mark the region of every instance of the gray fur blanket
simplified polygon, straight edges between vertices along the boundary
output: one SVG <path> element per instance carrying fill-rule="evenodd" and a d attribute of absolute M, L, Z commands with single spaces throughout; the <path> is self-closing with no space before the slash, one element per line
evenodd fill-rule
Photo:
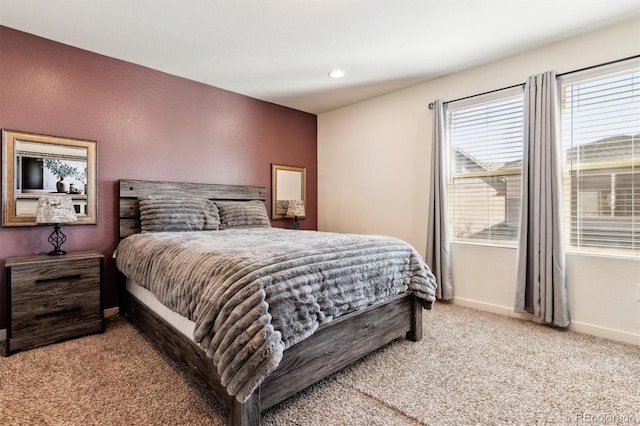
<path fill-rule="evenodd" d="M 151 291 L 167 307 L 195 322 L 194 340 L 205 350 L 213 362 L 229 394 L 244 402 L 267 375 L 277 367 L 286 348 L 308 337 L 323 323 L 390 297 L 410 290 L 429 306 L 435 299 L 435 279 L 417 252 L 408 243 L 389 237 L 342 234 L 262 228 L 258 229 L 232 229 L 221 231 L 141 233 L 130 236 L 119 243 L 116 260 L 118 269 L 135 282 Z"/>

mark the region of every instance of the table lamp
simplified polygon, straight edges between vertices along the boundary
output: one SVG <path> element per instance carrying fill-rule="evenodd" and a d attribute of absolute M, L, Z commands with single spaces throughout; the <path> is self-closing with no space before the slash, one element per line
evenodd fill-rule
<path fill-rule="evenodd" d="M 60 224 L 69 223 L 77 221 L 76 213 L 70 196 L 58 195 L 46 195 L 38 197 L 38 205 L 36 213 L 36 222 L 40 224 L 53 224 L 55 228 L 47 240 L 54 246 L 54 250 L 50 251 L 47 255 L 63 255 L 67 252 L 61 249 L 62 244 L 66 241 L 66 236 L 60 229 Z"/>
<path fill-rule="evenodd" d="M 289 200 L 286 215 L 286 217 L 293 217 L 292 229 L 299 229 L 299 225 L 298 216 L 304 216 L 305 214 L 304 202 L 301 200 Z"/>

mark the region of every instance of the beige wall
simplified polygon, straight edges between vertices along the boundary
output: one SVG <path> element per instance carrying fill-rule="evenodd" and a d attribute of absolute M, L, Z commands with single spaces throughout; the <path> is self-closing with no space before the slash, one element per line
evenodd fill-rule
<path fill-rule="evenodd" d="M 530 75 L 553 69 L 560 73 L 640 54 L 640 19 L 629 21 L 486 65 L 458 73 L 320 115 L 318 121 L 318 230 L 392 235 L 408 241 L 424 255 L 425 250 L 430 157 L 433 113 L 426 106 L 435 99 L 450 100 L 521 83 Z M 568 254 L 567 266 L 570 307 L 574 329 L 640 344 L 640 302 L 636 302 L 636 287 L 640 282 L 640 261 Z M 452 246 L 456 302 L 511 315 L 513 302 L 513 281 L 515 272 L 515 249 L 456 244 Z"/>

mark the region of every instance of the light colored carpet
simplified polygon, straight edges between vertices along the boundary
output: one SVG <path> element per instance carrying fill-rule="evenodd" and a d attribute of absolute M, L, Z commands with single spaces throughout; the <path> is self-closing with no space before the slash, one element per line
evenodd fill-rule
<path fill-rule="evenodd" d="M 640 423 L 640 347 L 555 329 L 515 319 L 448 304 L 438 304 L 424 315 L 425 338 L 418 343 L 399 340 L 263 413 L 263 425 L 442 425 L 587 424 L 601 424 L 598 419 L 610 424 Z M 214 403 L 188 383 L 123 319 L 109 320 L 106 334 L 89 336 L 0 358 L 0 425 L 52 425 L 224 425 L 226 416 Z"/>

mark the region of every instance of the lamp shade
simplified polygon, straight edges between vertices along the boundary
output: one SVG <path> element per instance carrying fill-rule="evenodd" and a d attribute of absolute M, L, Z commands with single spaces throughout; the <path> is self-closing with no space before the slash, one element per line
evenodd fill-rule
<path fill-rule="evenodd" d="M 286 214 L 286 216 L 293 217 L 300 217 L 305 215 L 305 211 L 304 202 L 301 200 L 289 200 L 288 202 L 288 206 Z"/>
<path fill-rule="evenodd" d="M 77 221 L 76 213 L 70 196 L 58 195 L 47 195 L 39 197 L 36 215 L 36 223 L 55 224 L 69 223 Z"/>

